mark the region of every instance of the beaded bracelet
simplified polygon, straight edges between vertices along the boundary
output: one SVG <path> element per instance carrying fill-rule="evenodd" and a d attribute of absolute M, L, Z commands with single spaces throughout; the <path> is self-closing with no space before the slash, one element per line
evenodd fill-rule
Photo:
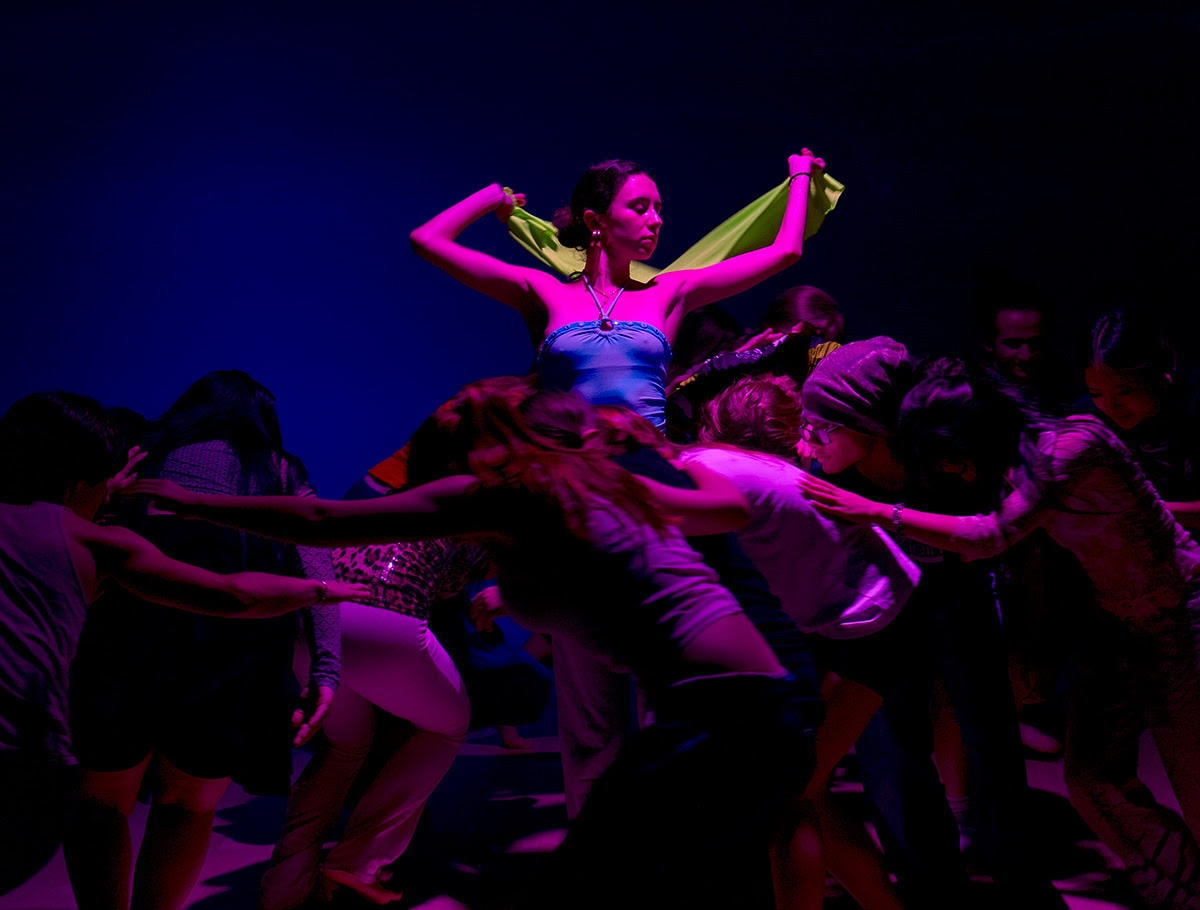
<path fill-rule="evenodd" d="M 902 515 L 904 507 L 904 503 L 897 503 L 893 505 L 891 520 L 893 531 L 896 538 L 902 541 L 906 539 Z"/>

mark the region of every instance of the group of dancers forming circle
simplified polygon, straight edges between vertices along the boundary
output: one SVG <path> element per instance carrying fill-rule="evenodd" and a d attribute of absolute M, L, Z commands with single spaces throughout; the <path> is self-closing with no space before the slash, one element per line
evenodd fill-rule
<path fill-rule="evenodd" d="M 66 595 L 47 569 L 9 562 L 76 605 L 95 600 L 106 577 L 139 599 L 208 614 L 162 635 L 219 639 L 228 667 L 249 654 L 287 663 L 294 623 L 244 642 L 225 630 L 243 600 L 264 616 L 308 606 L 310 713 L 298 741 L 324 723 L 316 752 L 291 791 L 283 834 L 264 877 L 260 905 L 265 909 L 316 906 L 342 888 L 378 904 L 401 899 L 387 868 L 407 849 L 426 801 L 447 771 L 471 723 L 460 673 L 428 626 L 434 602 L 488 576 L 499 595 L 486 601 L 552 641 L 570 830 L 523 903 L 530 907 L 735 906 L 759 882 L 778 910 L 821 906 L 828 869 L 865 908 L 968 905 L 956 828 L 931 759 L 930 698 L 939 678 L 962 728 L 982 853 L 1002 905 L 1065 906 L 1028 834 L 1028 792 L 988 573 L 978 565 L 1040 529 L 1077 557 L 1094 590 L 1096 631 L 1085 634 L 1066 744 L 1067 780 L 1075 809 L 1124 862 L 1141 897 L 1154 906 L 1199 906 L 1200 742 L 1200 551 L 1110 426 L 1093 417 L 1047 417 L 992 376 L 945 358 L 919 364 L 892 338 L 807 346 L 799 376 L 751 372 L 714 394 L 699 417 L 698 443 L 664 436 L 671 346 L 687 313 L 745 291 L 800 260 L 812 201 L 825 183 L 824 162 L 806 149 L 792 157 L 774 240 L 695 267 L 653 273 L 640 267 L 658 247 L 663 205 L 652 176 L 628 160 L 590 167 L 554 221 L 558 246 L 579 251 L 581 268 L 566 280 L 481 253 L 457 242 L 465 227 L 492 212 L 506 223 L 526 199 L 495 184 L 475 192 L 411 232 L 414 251 L 464 284 L 518 310 L 537 346 L 536 375 L 473 381 L 434 412 L 408 441 L 401 478 L 358 500 L 317 499 L 282 445 L 270 395 L 242 374 L 212 374 L 204 387 L 151 427 L 140 478 L 55 475 L 67 488 L 9 482 L 0 530 L 5 552 L 54 547 L 53 536 L 21 539 L 15 511 L 52 503 L 62 513 L 71 559 L 94 584 Z M 77 744 L 67 742 L 65 677 L 40 707 L 61 728 L 54 762 L 83 761 L 77 819 L 66 832 L 66 853 L 80 907 L 129 907 L 132 857 L 124 818 L 152 764 L 160 787 L 131 886 L 138 907 L 181 907 L 199 875 L 214 810 L 246 744 L 217 721 L 228 755 L 152 724 L 116 746 L 100 699 L 75 695 Z M 828 793 L 835 766 L 856 743 L 884 852 Z M 1137 738 L 1148 725 L 1158 741 L 1184 820 L 1158 805 L 1136 779 Z M 13 447 L 12 478 L 44 473 L 54 438 L 32 444 L 28 417 L 15 405 L 1 427 Z M 114 444 L 89 405 L 43 395 L 37 412 Z M 111 491 L 139 505 L 138 534 L 89 522 Z M 370 750 L 383 746 L 336 846 L 323 850 Z M 118 691 L 112 660 L 84 642 L 82 664 L 100 694 Z M 257 569 L 284 574 L 294 552 L 317 583 L 277 592 Z M 71 609 L 58 663 L 70 658 L 83 625 L 83 610 Z M 143 614 L 88 634 L 115 646 Z M 32 616 L 45 602 L 5 593 L 7 611 Z M 184 563 L 233 552 L 218 578 Z M 644 700 L 643 725 L 630 724 L 630 678 Z M 384 744 L 386 717 L 409 722 L 410 734 Z M 205 705 L 193 679 L 178 690 Z M 29 743 L 3 728 L 4 744 Z"/>

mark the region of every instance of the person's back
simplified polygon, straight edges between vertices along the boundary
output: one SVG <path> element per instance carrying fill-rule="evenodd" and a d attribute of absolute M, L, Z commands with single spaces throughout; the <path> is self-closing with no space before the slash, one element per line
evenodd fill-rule
<path fill-rule="evenodd" d="M 47 861 L 59 842 L 73 785 L 74 759 L 70 750 L 67 710 L 68 669 L 87 609 L 87 599 L 74 566 L 63 524 L 63 507 L 42 501 L 26 505 L 0 504 L 0 854 L 0 894 L 6 893 Z"/>
<path fill-rule="evenodd" d="M 0 504 L 0 642 L 0 751 L 29 750 L 56 764 L 74 764 L 69 745 L 66 702 L 67 672 L 86 613 L 87 601 L 74 566 L 63 526 L 63 506 L 42 502 L 25 505 Z"/>
<path fill-rule="evenodd" d="M 915 586 L 919 573 L 888 536 L 876 528 L 840 524 L 817 513 L 798 489 L 799 468 L 777 457 L 725 448 L 695 448 L 686 454 L 731 480 L 751 502 L 751 522 L 738 533 L 738 539 L 755 565 L 762 571 L 787 614 L 805 631 L 835 638 L 858 638 L 883 628 L 892 620 Z"/>
<path fill-rule="evenodd" d="M 89 606 L 73 565 L 62 523 L 62 506 L 40 502 L 27 505 L 0 505 L 0 641 L 0 701 L 19 700 L 25 723 L 17 722 L 10 711 L 0 709 L 0 750 L 17 749 L 35 750 L 56 764 L 73 765 L 67 727 L 66 694 L 67 671 Z"/>
<path fill-rule="evenodd" d="M 118 431 L 99 402 L 68 392 L 34 393 L 12 404 L 0 419 L 0 783 L 0 896 L 27 880 L 52 857 L 64 831 L 73 800 L 77 776 L 68 727 L 68 673 L 95 583 L 93 567 L 75 563 L 75 540 L 67 522 L 77 514 L 91 516 L 104 500 L 108 479 L 116 473 L 121 447 Z"/>

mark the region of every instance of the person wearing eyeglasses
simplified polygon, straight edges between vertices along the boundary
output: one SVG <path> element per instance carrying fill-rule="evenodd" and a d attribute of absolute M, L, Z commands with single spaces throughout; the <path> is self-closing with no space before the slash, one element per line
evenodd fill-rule
<path fill-rule="evenodd" d="M 866 787 L 881 817 L 878 830 L 886 852 L 894 859 L 903 897 L 910 906 L 962 906 L 966 877 L 954 818 L 936 768 L 930 759 L 934 737 L 929 705 L 940 680 L 962 734 L 968 773 L 968 794 L 975 813 L 981 856 L 1007 906 L 1064 907 L 1063 901 L 1031 852 L 1023 825 L 1028 792 L 1015 712 L 988 565 L 972 564 L 897 534 L 898 542 L 923 573 L 915 592 L 893 625 L 892 633 L 905 652 L 881 693 L 884 700 L 859 740 L 856 748 Z M 937 503 L 941 512 L 974 508 L 964 486 L 932 485 L 907 467 L 895 442 L 900 404 L 917 375 L 905 346 L 884 336 L 841 346 L 818 363 L 802 388 L 804 426 L 798 456 L 816 460 L 821 472 L 842 487 L 882 503 Z"/>

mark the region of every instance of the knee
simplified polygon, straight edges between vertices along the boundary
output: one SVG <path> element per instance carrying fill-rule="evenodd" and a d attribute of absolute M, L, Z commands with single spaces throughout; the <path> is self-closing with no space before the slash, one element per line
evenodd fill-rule
<path fill-rule="evenodd" d="M 457 745 L 465 741 L 470 728 L 471 708 L 469 700 L 463 690 L 454 697 L 442 697 L 438 699 L 436 712 L 428 711 L 422 719 L 414 725 L 421 731 Z"/>
<path fill-rule="evenodd" d="M 176 811 L 198 816 L 212 815 L 215 811 L 224 792 L 224 787 L 217 793 L 210 792 L 204 788 L 197 789 L 181 788 L 173 788 L 155 794 L 153 802 L 155 806 L 166 808 Z"/>

